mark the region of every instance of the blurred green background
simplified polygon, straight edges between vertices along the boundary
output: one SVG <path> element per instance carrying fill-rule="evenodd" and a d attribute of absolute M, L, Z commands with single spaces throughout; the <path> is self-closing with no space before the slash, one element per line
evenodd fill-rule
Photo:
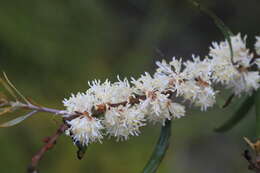
<path fill-rule="evenodd" d="M 0 5 L 0 69 L 6 72 L 9 77 L 22 92 L 23 94 L 32 98 L 39 103 L 50 107 L 63 109 L 62 102 L 63 98 L 68 97 L 73 93 L 87 90 L 87 80 L 108 78 L 115 81 L 117 73 L 122 77 L 138 76 L 145 71 L 153 72 L 155 67 L 154 62 L 163 58 L 169 59 L 174 55 L 188 60 L 192 54 L 203 55 L 207 54 L 210 43 L 214 40 L 222 40 L 223 36 L 210 19 L 182 1 L 130 0 L 121 1 L 113 0 L 50 0 L 40 1 L 36 0 L 14 1 L 1 0 Z M 243 158 L 241 154 L 247 146 L 242 140 L 243 136 L 254 137 L 254 122 L 253 109 L 246 120 L 226 134 L 217 134 L 212 131 L 229 117 L 236 106 L 236 101 L 228 108 L 223 110 L 217 105 L 207 112 L 189 109 L 186 117 L 173 122 L 172 135 L 170 148 L 158 172 L 163 173 L 181 172 L 206 173 L 214 173 L 247 172 L 247 163 Z M 55 147 L 45 155 L 40 164 L 40 172 L 53 173 L 122 173 L 133 173 L 140 172 L 148 159 L 155 144 L 160 130 L 160 126 L 150 126 L 143 129 L 142 134 L 127 141 L 118 143 L 113 140 L 106 140 L 101 144 L 91 145 L 82 161 L 76 159 L 76 148 L 72 143 L 69 137 L 62 136 Z M 14 127 L 0 130 L 0 173 L 12 173 L 25 172 L 32 156 L 42 145 L 42 139 L 52 134 L 58 126 L 59 120 L 52 115 L 46 114 L 39 114 Z M 247 34 L 250 45 L 254 42 L 254 36 L 259 33 L 260 0 L 254 0 L 245 1 L 231 0 L 227 1 L 223 0 L 213 1 L 201 1 L 208 6 L 236 33 Z M 220 104 L 229 96 L 225 91 L 218 99 Z M 1 122 L 19 115 L 18 113 L 1 117 Z"/>

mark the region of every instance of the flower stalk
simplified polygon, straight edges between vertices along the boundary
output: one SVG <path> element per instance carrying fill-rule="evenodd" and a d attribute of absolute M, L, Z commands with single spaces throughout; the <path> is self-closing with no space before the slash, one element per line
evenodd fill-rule
<path fill-rule="evenodd" d="M 62 124 L 58 129 L 54 135 L 50 137 L 49 136 L 45 142 L 45 144 L 32 158 L 31 163 L 28 168 L 27 172 L 30 173 L 38 173 L 37 167 L 39 163 L 39 162 L 47 151 L 51 149 L 55 145 L 58 138 L 61 135 L 68 129 L 68 126 L 66 124 Z"/>

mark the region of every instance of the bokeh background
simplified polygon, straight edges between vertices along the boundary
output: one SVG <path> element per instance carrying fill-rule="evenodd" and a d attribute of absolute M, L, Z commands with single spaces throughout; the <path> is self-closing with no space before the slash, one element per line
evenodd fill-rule
<path fill-rule="evenodd" d="M 14 1 L 1 0 L 0 5 L 0 70 L 6 72 L 9 77 L 22 92 L 23 94 L 32 98 L 39 103 L 50 107 L 63 109 L 62 99 L 74 93 L 88 89 L 87 80 L 108 78 L 115 81 L 117 73 L 122 77 L 138 76 L 145 71 L 153 72 L 155 68 L 155 60 L 169 59 L 173 56 L 182 57 L 188 59 L 194 54 L 203 56 L 207 54 L 210 43 L 214 40 L 223 40 L 223 36 L 210 19 L 189 5 L 181 1 L 133 0 L 118 1 L 114 0 L 48 0 L 40 1 L 36 0 Z M 202 173 L 213 173 L 248 172 L 247 165 L 241 154 L 247 146 L 242 139 L 243 136 L 254 137 L 254 109 L 245 120 L 228 133 L 218 134 L 212 130 L 231 116 L 237 105 L 238 98 L 225 111 L 219 107 L 228 96 L 228 92 L 223 92 L 218 99 L 218 104 L 207 112 L 191 109 L 187 112 L 187 116 L 173 122 L 172 135 L 169 151 L 159 169 L 159 173 L 185 172 Z M 132 137 L 129 141 L 117 143 L 113 140 L 106 140 L 101 144 L 91 145 L 82 161 L 76 159 L 76 148 L 72 143 L 69 137 L 62 136 L 55 147 L 45 155 L 40 165 L 40 171 L 48 173 L 118 173 L 122 172 L 127 173 L 141 172 L 152 151 L 160 131 L 160 126 L 150 126 L 143 129 L 140 137 Z M 11 173 L 26 172 L 26 168 L 32 156 L 42 145 L 42 139 L 52 134 L 58 126 L 60 120 L 51 114 L 39 114 L 14 127 L 0 130 L 0 173 Z M 240 32 L 248 35 L 249 47 L 253 44 L 255 35 L 260 34 L 260 0 L 241 1 L 235 0 L 224 1 L 226 0 L 210 1 L 204 0 L 203 3 L 211 8 L 235 33 Z M 0 123 L 22 114 L 18 112 L 0 118 Z"/>

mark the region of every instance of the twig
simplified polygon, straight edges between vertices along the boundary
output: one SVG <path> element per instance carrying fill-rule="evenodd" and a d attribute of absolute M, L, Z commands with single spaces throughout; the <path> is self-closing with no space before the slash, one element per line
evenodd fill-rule
<path fill-rule="evenodd" d="M 258 161 L 256 157 L 254 158 L 253 158 L 248 150 L 245 150 L 243 153 L 243 157 L 247 160 L 249 165 L 248 164 L 248 169 L 256 173 L 260 173 L 260 169 L 259 160 Z"/>
<path fill-rule="evenodd" d="M 255 142 L 251 142 L 248 138 L 244 137 L 244 139 L 253 152 L 254 154 L 252 157 L 251 152 L 250 154 L 249 150 L 245 150 L 243 154 L 244 158 L 248 161 L 249 165 L 248 164 L 248 169 L 256 173 L 260 173 L 260 141 L 258 138 Z"/>
<path fill-rule="evenodd" d="M 28 168 L 28 173 L 36 173 L 38 172 L 37 167 L 39 163 L 39 162 L 42 158 L 45 153 L 54 146 L 59 136 L 63 134 L 65 130 L 69 128 L 67 124 L 62 124 L 58 129 L 54 135 L 48 138 L 45 138 L 48 140 L 44 141 L 47 143 L 32 157 L 31 163 Z"/>
<path fill-rule="evenodd" d="M 9 104 L 6 103 L 2 103 L 1 102 L 0 107 L 3 107 Z"/>
<path fill-rule="evenodd" d="M 21 103 L 20 105 L 20 102 L 18 106 L 22 108 L 27 109 L 37 110 L 41 112 L 46 112 L 51 113 L 57 115 L 68 115 L 68 112 L 65 110 L 61 110 L 50 108 L 39 106 L 38 106 L 31 104 L 25 104 Z"/>

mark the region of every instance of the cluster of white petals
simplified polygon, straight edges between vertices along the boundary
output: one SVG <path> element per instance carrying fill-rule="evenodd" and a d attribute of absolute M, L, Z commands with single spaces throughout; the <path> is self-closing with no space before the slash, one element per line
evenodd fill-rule
<path fill-rule="evenodd" d="M 260 77 L 258 71 L 252 71 L 248 70 L 254 65 L 254 54 L 249 52 L 251 51 L 246 47 L 246 36 L 242 38 L 240 34 L 231 37 L 231 41 L 233 52 L 233 59 L 231 58 L 230 53 L 230 49 L 227 41 L 220 42 L 219 44 L 215 42 L 213 43 L 209 54 L 212 58 L 213 70 L 213 75 L 212 77 L 215 82 L 219 82 L 225 86 L 233 91 L 235 95 L 241 95 L 242 93 L 246 93 L 251 94 L 253 90 L 256 90 L 259 86 Z M 259 43 L 255 43 L 255 47 L 257 51 L 259 48 Z"/>
<path fill-rule="evenodd" d="M 178 60 L 174 57 L 168 65 L 165 61 L 157 62 L 158 68 L 155 74 L 156 77 L 161 76 L 168 77 L 169 82 L 167 87 L 169 91 L 176 92 L 176 96 L 180 96 L 184 99 L 197 106 L 201 107 L 201 110 L 205 110 L 209 107 L 213 106 L 215 102 L 215 92 L 211 85 L 212 68 L 211 61 L 207 58 L 201 61 L 199 57 L 192 56 L 192 61 L 188 61 L 182 64 L 182 59 Z"/>
<path fill-rule="evenodd" d="M 132 106 L 128 105 L 126 106 L 121 106 L 110 108 L 110 109 L 106 111 L 103 122 L 107 130 L 107 134 L 110 136 L 116 137 L 118 141 L 119 140 L 127 140 L 129 137 L 129 135 L 136 136 L 138 136 L 140 132 L 139 128 L 146 125 L 145 122 L 145 117 L 143 112 L 136 106 Z"/>
<path fill-rule="evenodd" d="M 75 143 L 78 142 L 80 142 L 83 146 L 93 142 L 97 142 L 97 141 L 101 142 L 101 140 L 103 137 L 101 130 L 104 128 L 100 120 L 96 118 L 80 117 L 81 118 L 76 118 L 68 122 L 68 125 L 71 127 L 66 131 L 66 135 L 72 136 L 73 139 Z"/>
<path fill-rule="evenodd" d="M 121 80 L 120 80 L 118 76 L 118 82 L 112 83 L 108 80 L 107 80 L 103 83 L 102 84 L 100 80 L 95 80 L 89 83 L 90 88 L 84 93 L 79 93 L 75 95 L 73 93 L 69 99 L 64 99 L 63 103 L 65 107 L 67 107 L 68 114 L 72 114 L 76 112 L 86 112 L 91 113 L 91 109 L 96 105 L 106 103 L 115 103 L 119 102 L 126 101 L 128 98 L 133 92 L 133 88 L 131 88 L 129 83 L 127 79 Z"/>
<path fill-rule="evenodd" d="M 260 36 L 258 36 L 256 37 L 255 50 L 258 55 L 260 55 Z"/>
<path fill-rule="evenodd" d="M 244 94 L 250 94 L 259 88 L 260 78 L 259 70 L 260 64 L 260 48 L 260 37 L 256 37 L 255 49 L 256 55 L 246 47 L 246 38 L 238 34 L 231 37 L 231 41 L 233 52 L 233 56 L 231 56 L 230 48 L 227 40 L 219 43 L 213 42 L 208 55 L 204 59 L 193 55 L 191 59 L 185 62 L 180 59 L 173 57 L 169 64 L 164 60 L 155 63 L 158 67 L 153 75 L 146 72 L 137 79 L 131 78 L 131 81 L 118 79 L 118 81 L 113 83 L 108 80 L 102 83 L 101 81 L 95 80 L 89 83 L 90 88 L 84 93 L 78 93 L 63 101 L 69 115 L 77 113 L 83 114 L 75 119 L 67 121 L 70 127 L 65 133 L 72 137 L 75 142 L 79 142 L 83 145 L 87 145 L 93 142 L 101 141 L 104 136 L 114 137 L 118 140 L 126 140 L 131 136 L 136 136 L 140 134 L 140 128 L 150 123 L 160 123 L 164 125 L 166 120 L 170 120 L 185 116 L 185 104 L 190 104 L 198 107 L 204 111 L 215 104 L 217 92 L 214 88 L 214 84 L 218 84 L 230 89 L 237 96 Z"/>

